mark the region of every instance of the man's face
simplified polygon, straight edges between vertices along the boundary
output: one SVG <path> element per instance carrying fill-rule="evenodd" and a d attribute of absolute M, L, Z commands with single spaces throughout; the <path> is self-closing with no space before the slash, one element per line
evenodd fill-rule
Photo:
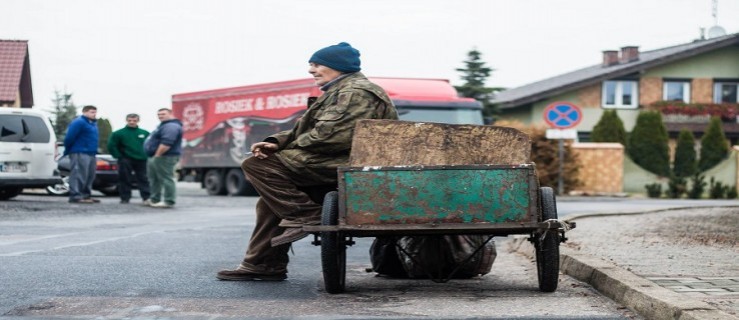
<path fill-rule="evenodd" d="M 139 119 L 138 117 L 130 117 L 125 119 L 128 127 L 136 128 L 138 127 Z"/>
<path fill-rule="evenodd" d="M 335 79 L 341 75 L 342 73 L 338 71 L 322 65 L 314 63 L 310 63 L 309 72 L 314 78 L 315 84 L 318 86 L 322 86 Z"/>
<path fill-rule="evenodd" d="M 96 115 L 97 111 L 96 109 L 90 109 L 84 112 L 83 111 L 83 116 L 91 120 L 95 120 L 96 119 Z"/>
<path fill-rule="evenodd" d="M 161 110 L 163 111 L 158 111 L 157 115 L 159 120 L 162 121 L 170 120 L 171 118 L 171 114 L 170 112 L 166 110 Z"/>

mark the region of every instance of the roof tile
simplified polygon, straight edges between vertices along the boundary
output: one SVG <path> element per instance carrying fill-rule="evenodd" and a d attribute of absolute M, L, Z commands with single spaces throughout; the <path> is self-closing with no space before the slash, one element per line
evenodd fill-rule
<path fill-rule="evenodd" d="M 27 53 L 27 41 L 23 40 L 0 40 L 0 101 L 16 101 L 20 84 L 23 68 Z"/>

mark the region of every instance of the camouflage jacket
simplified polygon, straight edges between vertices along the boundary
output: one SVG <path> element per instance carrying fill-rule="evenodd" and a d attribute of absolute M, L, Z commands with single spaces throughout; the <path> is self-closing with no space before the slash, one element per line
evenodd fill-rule
<path fill-rule="evenodd" d="M 337 81 L 313 103 L 292 130 L 280 132 L 267 138 L 266 141 L 277 142 L 279 149 L 276 155 L 289 169 L 311 180 L 315 181 L 317 185 L 337 183 L 337 167 L 348 165 L 355 122 L 364 119 L 398 119 L 398 114 L 391 100 L 383 89 L 370 81 L 361 73 L 357 72 Z"/>

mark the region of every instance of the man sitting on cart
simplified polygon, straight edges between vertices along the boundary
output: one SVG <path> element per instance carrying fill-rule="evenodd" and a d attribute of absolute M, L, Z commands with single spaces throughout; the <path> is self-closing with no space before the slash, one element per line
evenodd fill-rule
<path fill-rule="evenodd" d="M 337 167 L 348 165 L 354 127 L 357 120 L 366 119 L 398 119 L 397 111 L 385 91 L 377 85 L 371 82 L 360 72 L 360 52 L 347 43 L 342 42 L 316 51 L 309 59 L 309 72 L 324 93 L 309 108 L 293 129 L 275 134 L 251 146 L 253 156 L 244 160 L 241 166 L 247 178 L 261 196 L 256 205 L 256 224 L 243 259 L 238 268 L 231 270 L 223 270 L 217 273 L 217 279 L 239 281 L 262 280 L 280 281 L 287 278 L 288 251 L 291 243 L 307 236 L 301 226 L 320 224 L 322 205 L 313 201 L 303 190 L 307 187 L 337 184 Z"/>

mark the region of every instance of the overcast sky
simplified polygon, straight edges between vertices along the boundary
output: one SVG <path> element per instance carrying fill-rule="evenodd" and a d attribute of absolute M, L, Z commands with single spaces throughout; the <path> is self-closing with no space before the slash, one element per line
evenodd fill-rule
<path fill-rule="evenodd" d="M 190 0 L 165 1 L 149 0 L 47 0 L 0 0 L 0 38 L 29 40 L 35 109 L 49 109 L 54 90 L 68 90 L 78 106 L 93 104 L 98 107 L 98 115 L 109 119 L 115 130 L 123 126 L 125 114 L 135 111 L 143 116 L 141 127 L 150 130 L 157 126 L 156 109 L 171 106 L 171 94 L 308 77 L 307 58 L 318 49 L 345 40 L 361 51 L 363 73 L 370 76 L 446 78 L 460 85 L 458 71 L 469 50 L 475 48 L 482 52 L 484 61 L 495 70 L 487 86 L 514 87 L 601 62 L 601 51 L 634 44 L 643 51 L 689 42 L 699 37 L 700 28 L 708 28 L 714 25 L 712 0 L 448 0 L 329 0 L 325 1 L 291 0 L 220 1 Z M 739 0 L 718 0 L 718 23 L 729 33 L 739 32 Z"/>

